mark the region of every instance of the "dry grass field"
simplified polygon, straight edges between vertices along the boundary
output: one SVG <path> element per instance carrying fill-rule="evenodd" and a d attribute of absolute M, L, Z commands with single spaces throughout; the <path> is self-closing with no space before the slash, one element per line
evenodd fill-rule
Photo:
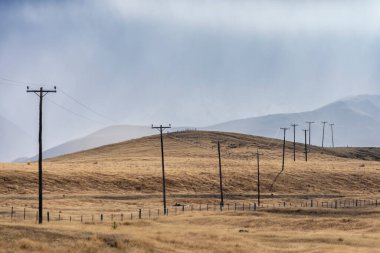
<path fill-rule="evenodd" d="M 0 164 L 0 252 L 52 252 L 209 252 L 376 252 L 378 247 L 380 207 L 336 209 L 300 208 L 299 204 L 307 200 L 324 201 L 358 199 L 380 199 L 380 148 L 347 148 L 323 149 L 313 146 L 310 151 L 308 163 L 304 161 L 303 144 L 297 144 L 297 161 L 293 162 L 292 143 L 287 141 L 285 169 L 271 189 L 272 182 L 281 170 L 282 141 L 259 137 L 228 133 L 190 131 L 164 135 L 168 205 L 181 204 L 219 203 L 218 161 L 216 143 L 220 140 L 222 151 L 223 181 L 226 203 L 252 203 L 256 201 L 257 187 L 256 154 L 257 148 L 263 154 L 260 158 L 262 202 L 269 205 L 283 201 L 294 203 L 292 208 L 267 208 L 254 212 L 188 212 L 175 216 L 129 221 L 117 221 L 115 228 L 110 220 L 101 224 L 90 222 L 53 222 L 39 226 L 32 220 L 37 206 L 37 164 Z M 159 136 L 151 136 L 51 159 L 44 162 L 44 209 L 55 215 L 97 215 L 101 213 L 127 213 L 136 209 L 161 208 L 161 159 Z M 26 221 L 10 221 L 5 214 L 12 206 L 16 210 L 31 209 L 31 218 Z"/>

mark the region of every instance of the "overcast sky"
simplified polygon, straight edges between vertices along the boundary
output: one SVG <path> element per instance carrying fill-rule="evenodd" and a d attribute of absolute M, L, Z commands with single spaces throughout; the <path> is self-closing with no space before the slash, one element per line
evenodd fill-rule
<path fill-rule="evenodd" d="M 274 0 L 256 1 L 228 0 L 202 1 L 118 0 L 92 1 L 0 1 L 0 78 L 0 115 L 23 127 L 33 138 L 37 133 L 38 105 L 37 97 L 26 93 L 24 82 L 33 87 L 57 85 L 58 94 L 48 94 L 46 104 L 45 127 L 48 147 L 108 125 L 119 123 L 132 124 L 171 123 L 176 126 L 204 126 L 229 120 L 273 113 L 304 111 L 314 109 L 340 98 L 360 94 L 380 94 L 380 1 Z M 13 86 L 3 78 L 21 82 Z M 78 104 L 74 99 L 91 109 L 91 111 Z"/>

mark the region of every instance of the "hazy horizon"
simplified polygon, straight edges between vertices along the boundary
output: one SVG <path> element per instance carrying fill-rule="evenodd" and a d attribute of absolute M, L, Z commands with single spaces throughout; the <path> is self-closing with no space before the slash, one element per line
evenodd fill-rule
<path fill-rule="evenodd" d="M 153 123 L 171 123 L 177 126 L 205 126 L 231 120 L 270 114 L 308 111 L 345 97 L 363 94 L 380 94 L 378 63 L 380 33 L 380 3 L 376 1 L 226 1 L 155 1 L 151 0 L 119 1 L 51 1 L 4 1 L 0 3 L 1 24 L 0 59 L 0 115 L 8 119 L 24 130 L 33 140 L 37 135 L 38 105 L 37 96 L 25 93 L 27 84 L 34 88 L 43 85 L 47 87 L 58 86 L 58 94 L 48 94 L 44 107 L 44 124 L 45 148 L 79 137 L 106 126 L 117 124 L 146 125 Z"/>

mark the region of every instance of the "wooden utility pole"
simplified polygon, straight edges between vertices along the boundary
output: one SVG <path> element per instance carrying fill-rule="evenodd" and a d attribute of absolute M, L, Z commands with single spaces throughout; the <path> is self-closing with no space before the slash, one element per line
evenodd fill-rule
<path fill-rule="evenodd" d="M 305 151 L 304 149 L 305 155 L 305 160 L 307 163 L 308 159 L 308 155 L 307 140 L 307 134 L 308 130 L 305 129 L 303 130 L 305 134 Z"/>
<path fill-rule="evenodd" d="M 166 190 L 165 171 L 164 155 L 163 136 L 163 131 L 166 129 L 172 128 L 171 127 L 170 123 L 169 126 L 163 126 L 161 125 L 156 127 L 152 125 L 152 129 L 157 129 L 160 131 L 161 149 L 162 167 L 162 181 L 163 189 L 162 187 L 163 193 L 163 200 L 164 212 L 165 216 L 167 214 L 166 195 Z"/>
<path fill-rule="evenodd" d="M 220 187 L 220 210 L 221 208 L 221 211 L 224 206 L 224 198 L 223 194 L 222 173 L 222 168 L 221 157 L 221 153 L 220 142 L 218 141 L 218 151 L 219 167 L 219 171 Z"/>
<path fill-rule="evenodd" d="M 260 155 L 264 155 L 258 152 L 260 151 L 257 149 L 256 158 L 257 156 L 257 196 L 258 206 L 260 206 Z"/>
<path fill-rule="evenodd" d="M 322 141 L 322 148 L 324 148 L 324 141 L 325 131 L 325 127 L 326 123 L 329 123 L 326 121 L 322 121 L 323 126 Z"/>
<path fill-rule="evenodd" d="M 284 131 L 283 146 L 283 154 L 282 165 L 282 169 L 281 171 L 285 170 L 284 169 L 285 161 L 285 153 L 286 137 L 286 131 L 290 129 L 288 128 L 279 128 Z"/>
<path fill-rule="evenodd" d="M 39 224 L 43 224 L 43 186 L 42 167 L 42 161 L 43 157 L 42 150 L 42 127 L 43 97 L 47 95 L 49 93 L 56 93 L 56 87 L 54 87 L 54 90 L 44 90 L 41 86 L 39 90 L 30 90 L 28 85 L 27 87 L 27 92 L 29 93 L 31 92 L 36 94 L 39 98 L 40 99 L 39 104 L 39 136 L 38 140 L 39 144 L 39 150 L 38 171 L 38 183 L 39 201 L 39 205 L 38 220 Z"/>
<path fill-rule="evenodd" d="M 332 122 L 330 125 L 332 137 L 332 147 L 334 148 L 335 147 L 334 140 L 334 133 L 333 128 L 334 124 Z"/>
<path fill-rule="evenodd" d="M 308 125 L 309 138 L 308 142 L 309 148 L 310 150 L 311 142 L 311 124 L 316 123 L 312 121 L 306 121 L 306 122 Z"/>
<path fill-rule="evenodd" d="M 295 124 L 291 124 L 291 125 L 293 128 L 294 139 L 293 142 L 293 151 L 294 161 L 296 161 L 296 127 L 299 125 Z"/>

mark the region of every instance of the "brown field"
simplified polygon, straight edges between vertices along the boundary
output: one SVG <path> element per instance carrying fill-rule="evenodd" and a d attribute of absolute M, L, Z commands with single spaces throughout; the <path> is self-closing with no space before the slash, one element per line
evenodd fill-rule
<path fill-rule="evenodd" d="M 281 169 L 282 141 L 239 134 L 207 132 L 182 132 L 164 136 L 168 205 L 172 207 L 175 203 L 190 205 L 219 203 L 218 159 L 215 141 L 220 140 L 222 147 L 223 181 L 226 203 L 244 203 L 251 206 L 256 200 L 257 188 L 256 155 L 257 147 L 263 154 L 261 158 L 261 182 L 262 202 L 269 207 L 257 211 L 189 212 L 165 217 L 128 221 L 117 220 L 115 229 L 109 218 L 103 223 L 89 221 L 89 216 L 103 213 L 109 215 L 134 212 L 140 207 L 144 210 L 161 208 L 161 158 L 159 138 L 154 136 L 112 145 L 44 161 L 44 210 L 51 213 L 53 222 L 39 226 L 35 224 L 35 213 L 37 205 L 37 164 L 0 164 L 0 251 L 9 252 L 51 252 L 113 252 L 121 251 L 136 252 L 343 252 L 375 252 L 379 246 L 379 207 L 332 209 L 306 208 L 299 206 L 312 198 L 315 202 L 357 199 L 380 199 L 380 148 L 349 148 L 323 149 L 312 146 L 308 162 L 304 162 L 303 144 L 297 144 L 297 162 L 292 161 L 292 143 L 287 142 L 285 169 L 270 191 L 270 187 Z M 285 201 L 293 206 L 276 210 L 272 205 Z M 10 222 L 9 213 L 12 206 L 16 212 L 16 219 Z M 27 220 L 23 221 L 19 216 L 25 207 L 27 211 Z M 58 212 L 67 220 L 56 222 Z M 71 224 L 67 219 L 68 215 L 76 219 Z M 77 218 L 83 215 L 86 219 L 81 223 Z"/>

